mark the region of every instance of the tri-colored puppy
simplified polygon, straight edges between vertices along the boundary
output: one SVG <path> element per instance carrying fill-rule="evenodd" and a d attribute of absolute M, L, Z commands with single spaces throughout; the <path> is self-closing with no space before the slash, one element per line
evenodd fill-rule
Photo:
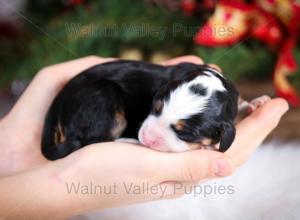
<path fill-rule="evenodd" d="M 112 141 L 119 139 L 126 141 L 130 138 L 139 139 L 140 143 L 153 149 L 163 151 L 179 152 L 199 148 L 216 148 L 223 152 L 229 148 L 235 137 L 234 121 L 238 112 L 239 95 L 234 85 L 216 70 L 206 65 L 198 65 L 190 63 L 183 63 L 172 66 L 164 66 L 135 61 L 115 61 L 95 66 L 83 72 L 71 80 L 57 96 L 49 110 L 46 120 L 42 140 L 42 151 L 46 158 L 53 160 L 61 158 L 80 148 L 94 143 Z M 264 97 L 253 101 L 251 105 L 246 104 L 246 108 L 253 110 L 266 101 L 269 97 Z"/>

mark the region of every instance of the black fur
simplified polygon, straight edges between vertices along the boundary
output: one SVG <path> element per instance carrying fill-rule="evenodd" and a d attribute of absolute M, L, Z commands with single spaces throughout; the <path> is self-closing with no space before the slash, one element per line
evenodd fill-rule
<path fill-rule="evenodd" d="M 116 61 L 95 66 L 83 72 L 71 80 L 56 97 L 47 114 L 42 139 L 42 152 L 46 158 L 53 160 L 61 158 L 84 146 L 99 142 L 111 141 L 119 137 L 136 138 L 141 124 L 150 112 L 159 116 L 160 112 L 154 109 L 152 103 L 161 100 L 168 99 L 171 92 L 181 84 L 190 80 L 208 70 L 206 66 L 187 63 L 167 67 L 144 62 L 130 61 Z M 216 76 L 221 79 L 227 91 L 214 94 L 209 103 L 208 111 L 192 116 L 186 120 L 186 128 L 181 131 L 174 130 L 180 139 L 190 142 L 196 142 L 204 138 L 210 138 L 217 142 L 221 141 L 220 151 L 225 151 L 231 144 L 235 135 L 235 130 L 232 124 L 237 112 L 237 102 L 238 94 L 232 83 L 220 76 Z M 203 95 L 206 90 L 199 86 L 193 89 L 198 95 Z M 127 122 L 124 131 L 120 128 Z"/>

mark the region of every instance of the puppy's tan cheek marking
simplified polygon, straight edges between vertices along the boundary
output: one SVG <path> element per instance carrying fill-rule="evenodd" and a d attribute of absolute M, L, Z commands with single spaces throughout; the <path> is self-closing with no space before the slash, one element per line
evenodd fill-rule
<path fill-rule="evenodd" d="M 211 145 L 212 144 L 212 140 L 210 139 L 205 139 L 203 140 L 202 140 L 200 144 L 205 145 L 203 146 Z"/>
<path fill-rule="evenodd" d="M 57 127 L 55 131 L 54 138 L 54 143 L 57 145 L 66 141 L 66 137 L 65 136 L 60 122 L 59 122 Z"/>
<path fill-rule="evenodd" d="M 199 143 L 188 143 L 188 146 L 190 150 L 194 150 L 199 149 L 201 148 Z"/>
<path fill-rule="evenodd" d="M 219 148 L 219 144 L 213 145 L 215 144 L 213 144 L 211 139 L 205 139 L 203 140 L 199 143 L 188 143 L 188 146 L 190 150 L 204 149 L 207 150 L 218 150 Z"/>
<path fill-rule="evenodd" d="M 111 136 L 115 139 L 119 138 L 120 137 L 122 133 L 125 129 L 127 125 L 127 122 L 125 118 L 125 113 L 122 111 L 118 112 L 116 112 L 115 117 L 115 123 L 111 131 Z"/>

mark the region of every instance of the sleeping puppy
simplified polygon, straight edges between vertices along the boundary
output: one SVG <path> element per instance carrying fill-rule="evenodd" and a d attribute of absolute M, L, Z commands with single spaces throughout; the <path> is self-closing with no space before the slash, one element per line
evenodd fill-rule
<path fill-rule="evenodd" d="M 205 65 L 198 65 L 190 63 L 183 63 L 172 66 L 164 66 L 135 61 L 115 61 L 94 66 L 75 77 L 62 89 L 53 102 L 46 117 L 42 139 L 42 152 L 47 159 L 55 160 L 66 156 L 74 151 L 90 144 L 117 140 L 131 142 L 131 139 L 139 139 L 140 143 L 155 150 L 174 152 L 180 152 L 192 149 L 205 148 L 211 148 L 224 152 L 229 148 L 235 137 L 234 121 L 238 112 L 239 95 L 234 85 L 215 69 Z M 266 101 L 269 97 L 264 97 L 253 101 L 250 105 L 244 101 L 241 106 L 248 111 L 254 110 Z"/>

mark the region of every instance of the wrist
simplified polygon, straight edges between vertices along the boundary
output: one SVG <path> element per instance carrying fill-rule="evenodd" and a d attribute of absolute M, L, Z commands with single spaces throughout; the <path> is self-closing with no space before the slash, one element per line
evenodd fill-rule
<path fill-rule="evenodd" d="M 93 194 L 83 193 L 81 186 L 88 186 L 96 180 L 90 178 L 95 178 L 93 174 L 95 171 L 91 170 L 90 160 L 85 150 L 81 150 L 70 155 L 60 160 L 53 162 L 54 168 L 50 176 L 52 182 L 55 190 L 56 195 L 55 197 L 59 199 L 59 208 L 65 210 L 66 217 L 70 217 L 90 211 L 98 210 L 106 206 L 100 202 L 105 201 L 105 199 Z"/>

